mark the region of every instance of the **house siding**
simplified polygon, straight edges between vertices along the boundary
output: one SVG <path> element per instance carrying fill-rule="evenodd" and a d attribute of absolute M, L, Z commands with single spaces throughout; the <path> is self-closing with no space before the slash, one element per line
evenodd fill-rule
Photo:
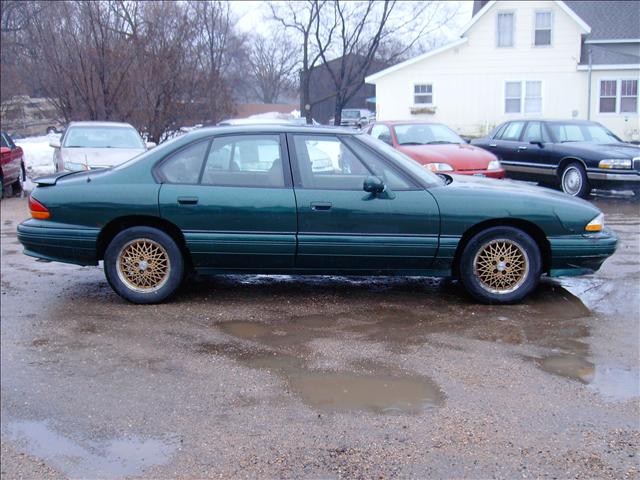
<path fill-rule="evenodd" d="M 446 123 L 463 135 L 477 136 L 485 134 L 496 125 L 510 119 L 524 117 L 523 113 L 508 114 L 504 113 L 504 95 L 505 81 L 542 81 L 542 113 L 534 116 L 547 118 L 586 119 L 588 107 L 588 72 L 576 70 L 581 54 L 581 28 L 556 2 L 548 1 L 523 2 L 502 1 L 495 4 L 473 24 L 466 34 L 468 42 L 412 64 L 374 80 L 377 88 L 377 117 L 382 120 L 422 120 Z M 533 46 L 535 12 L 543 10 L 552 12 L 553 18 L 552 45 L 548 47 Z M 499 12 L 513 12 L 515 16 L 514 47 L 496 48 L 496 17 Z M 412 114 L 413 98 L 413 85 L 420 83 L 433 83 L 433 104 L 436 113 Z M 621 135 L 619 120 L 610 116 L 601 119 L 592 114 L 592 119 L 600 121 Z M 633 72 L 627 71 L 626 78 Z"/>

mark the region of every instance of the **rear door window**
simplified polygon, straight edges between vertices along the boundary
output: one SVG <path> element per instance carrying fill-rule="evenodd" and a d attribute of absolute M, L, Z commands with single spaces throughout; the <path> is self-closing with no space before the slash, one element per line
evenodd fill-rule
<path fill-rule="evenodd" d="M 201 184 L 225 186 L 269 187 L 284 187 L 285 183 L 284 177 L 279 135 L 239 135 L 214 138 L 202 175 Z"/>
<path fill-rule="evenodd" d="M 187 146 L 170 155 L 167 159 L 163 161 L 158 170 L 164 183 L 193 184 L 198 183 L 205 155 L 211 141 L 206 140 L 194 143 Z"/>

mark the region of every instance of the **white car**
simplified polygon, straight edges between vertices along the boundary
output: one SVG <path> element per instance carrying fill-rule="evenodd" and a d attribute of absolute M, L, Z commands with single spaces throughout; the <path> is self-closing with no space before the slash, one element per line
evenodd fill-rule
<path fill-rule="evenodd" d="M 135 128 L 127 123 L 87 121 L 85 122 L 71 122 L 60 138 L 52 138 L 49 145 L 54 148 L 53 159 L 56 171 L 77 171 L 111 167 L 121 164 L 155 146 L 153 142 L 144 142 Z"/>

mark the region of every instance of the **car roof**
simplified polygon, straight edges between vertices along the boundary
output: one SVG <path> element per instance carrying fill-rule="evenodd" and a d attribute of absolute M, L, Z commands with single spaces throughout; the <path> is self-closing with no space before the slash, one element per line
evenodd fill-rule
<path fill-rule="evenodd" d="M 131 128 L 135 128 L 131 124 L 122 122 L 98 121 L 76 121 L 69 123 L 68 128 L 74 126 L 78 126 L 85 127 L 83 126 L 100 127 L 114 127 Z"/>
<path fill-rule="evenodd" d="M 425 124 L 442 125 L 442 123 L 440 122 L 427 121 L 411 120 L 402 121 L 402 120 L 391 120 L 389 121 L 375 121 L 375 124 L 383 124 L 392 126 L 395 125 L 416 125 Z"/>
<path fill-rule="evenodd" d="M 503 124 L 511 122 L 531 122 L 533 121 L 538 122 L 553 123 L 576 124 L 595 124 L 599 122 L 587 120 L 577 119 L 544 119 L 532 117 L 533 118 L 518 118 L 509 120 L 501 123 Z"/>
<path fill-rule="evenodd" d="M 203 127 L 185 134 L 191 136 L 205 136 L 219 134 L 250 133 L 296 133 L 319 134 L 325 134 L 356 135 L 362 132 L 351 129 L 332 126 L 301 126 L 289 124 L 259 124 L 255 125 L 233 125 L 225 126 Z"/>

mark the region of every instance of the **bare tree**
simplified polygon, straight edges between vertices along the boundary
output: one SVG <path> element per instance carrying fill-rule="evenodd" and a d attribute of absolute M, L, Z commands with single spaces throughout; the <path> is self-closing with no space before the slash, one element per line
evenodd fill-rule
<path fill-rule="evenodd" d="M 36 92 L 49 98 L 65 121 L 78 120 L 111 120 L 128 121 L 157 141 L 167 129 L 175 128 L 180 122 L 213 123 L 233 112 L 232 78 L 241 76 L 238 58 L 244 58 L 244 37 L 236 34 L 228 3 L 219 1 L 176 2 L 170 1 L 138 2 L 126 0 L 107 0 L 97 1 L 65 0 L 50 2 L 44 0 L 26 1 L 4 0 L 2 6 L 2 90 L 16 92 L 20 86 L 28 93 Z M 15 81 L 5 90 L 6 82 L 12 77 L 4 73 L 14 73 Z"/>
<path fill-rule="evenodd" d="M 334 121 L 336 125 L 340 125 L 342 109 L 364 84 L 364 79 L 376 59 L 383 53 L 386 61 L 390 63 L 398 59 L 452 20 L 457 13 L 457 9 L 452 9 L 440 2 L 423 2 L 407 3 L 394 0 L 353 2 L 336 0 L 332 4 L 333 16 L 327 15 L 325 10 L 325 17 L 332 18 L 335 41 L 327 48 L 318 48 L 322 63 L 329 73 L 335 89 L 335 104 Z M 322 28 L 315 28 L 315 39 L 318 46 L 326 46 Z M 334 58 L 330 59 L 330 53 Z"/>
<path fill-rule="evenodd" d="M 299 62 L 296 53 L 296 48 L 283 31 L 278 31 L 268 38 L 264 36 L 257 35 L 252 38 L 249 56 L 249 63 L 252 75 L 252 89 L 257 97 L 264 103 L 276 103 L 283 92 L 291 89 L 295 82 L 292 76 Z"/>
<path fill-rule="evenodd" d="M 336 22 L 330 22 L 328 28 L 325 19 L 325 12 L 331 10 L 326 6 L 330 3 L 325 0 L 305 0 L 304 2 L 270 3 L 271 17 L 286 29 L 297 33 L 301 42 L 302 54 L 300 73 L 300 82 L 301 102 L 304 108 L 304 115 L 308 124 L 312 123 L 310 92 L 310 73 L 320 61 L 322 56 L 331 44 L 332 36 L 336 26 Z"/>

